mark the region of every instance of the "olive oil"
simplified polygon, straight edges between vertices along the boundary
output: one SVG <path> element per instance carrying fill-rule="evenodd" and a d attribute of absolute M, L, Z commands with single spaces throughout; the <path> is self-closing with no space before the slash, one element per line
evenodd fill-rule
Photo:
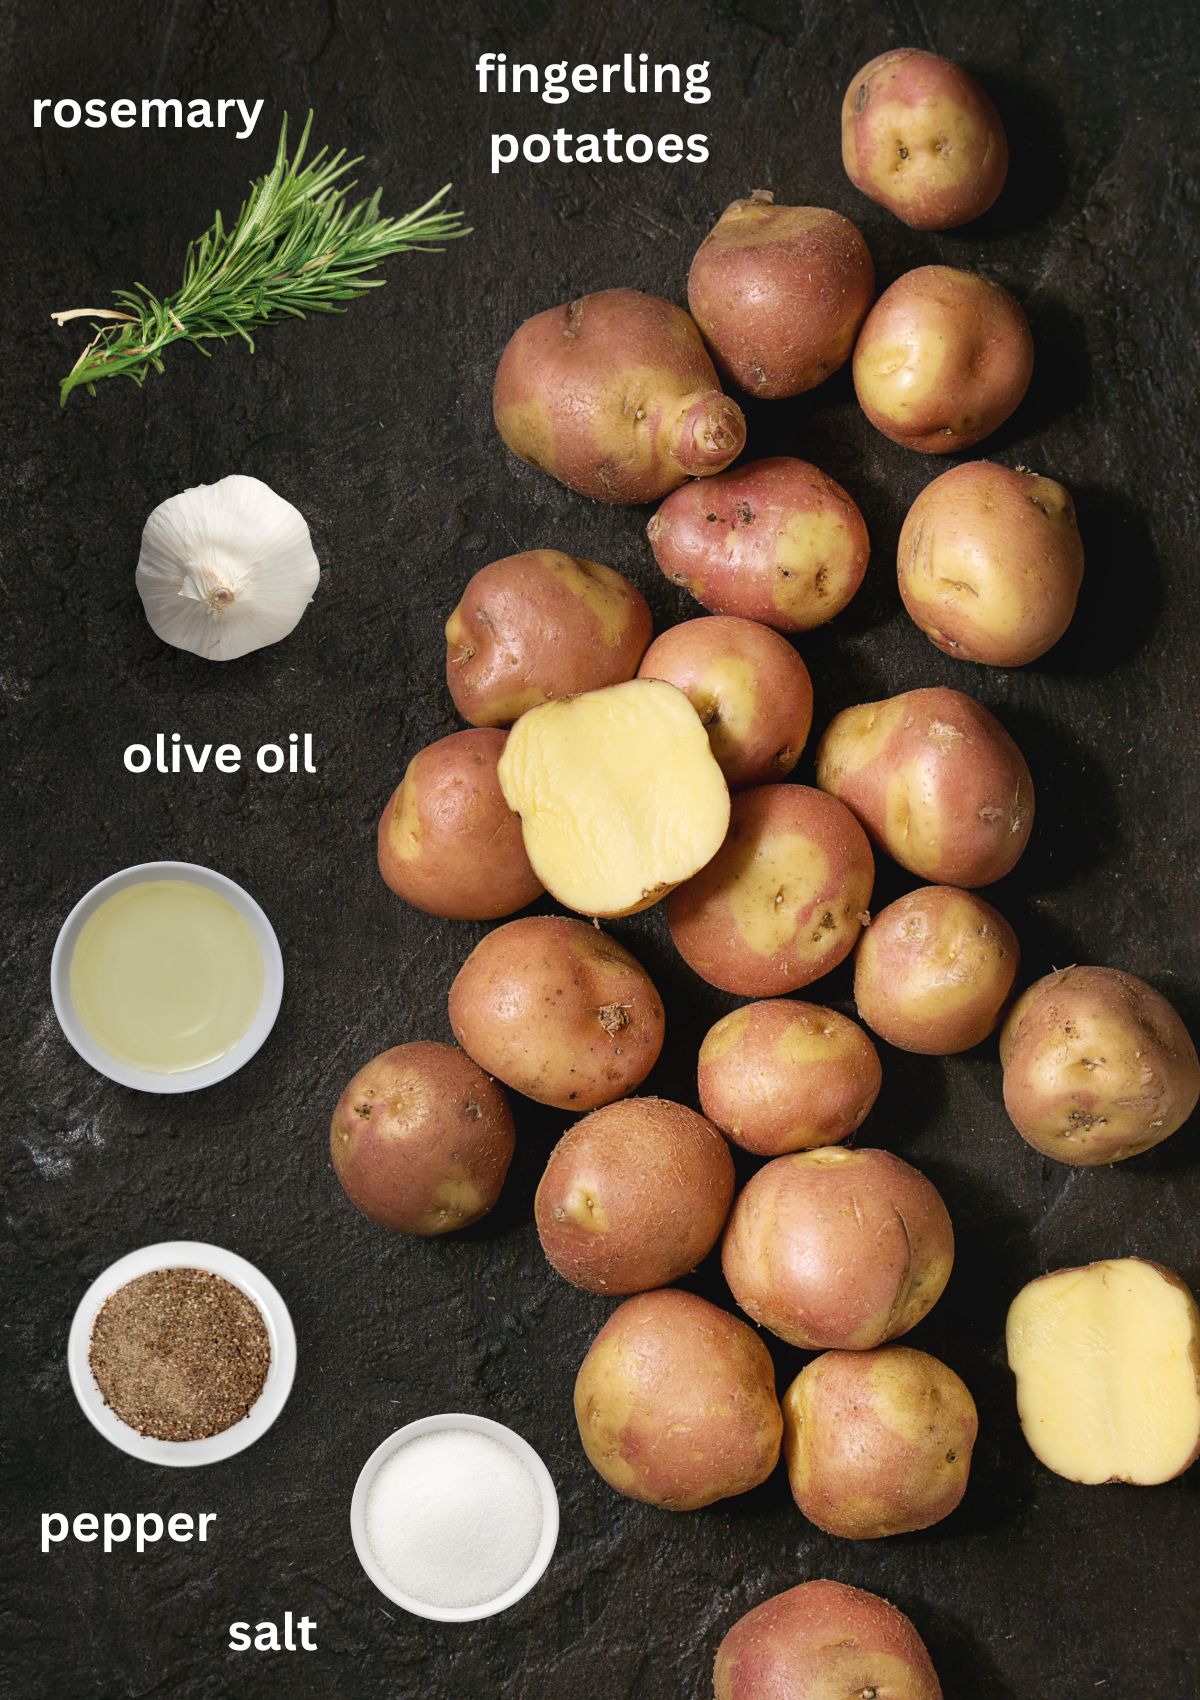
<path fill-rule="evenodd" d="M 115 1059 L 143 1071 L 175 1075 L 204 1066 L 227 1054 L 249 1030 L 261 1001 L 264 981 L 263 957 L 250 925 L 224 896 L 189 880 L 148 880 L 124 888 L 105 900 L 83 925 L 71 959 L 70 984 L 75 1010 L 94 1041 Z"/>

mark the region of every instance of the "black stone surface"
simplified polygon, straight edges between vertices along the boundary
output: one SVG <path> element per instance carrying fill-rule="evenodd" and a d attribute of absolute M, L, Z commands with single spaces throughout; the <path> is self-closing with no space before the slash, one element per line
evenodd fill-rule
<path fill-rule="evenodd" d="M 1076 624 L 1051 656 L 1019 674 L 978 669 L 939 656 L 902 614 L 891 564 L 905 506 L 941 466 L 884 442 L 860 418 L 844 373 L 807 399 L 752 409 L 751 448 L 799 451 L 845 482 L 865 509 L 875 549 L 868 585 L 842 619 L 803 642 L 822 722 L 845 703 L 933 682 L 965 687 L 997 711 L 1029 754 L 1039 791 L 1036 836 L 1018 871 L 990 893 L 1020 931 L 1026 979 L 1074 960 L 1114 963 L 1151 979 L 1198 1025 L 1200 980 L 1194 896 L 1200 819 L 1194 704 L 1200 616 L 1194 452 L 1197 179 L 1194 21 L 1181 3 L 777 0 L 589 6 L 224 0 L 4 9 L 4 428 L 0 512 L 3 733 L 12 784 L 2 826 L 9 876 L 4 930 L 6 1643 L 0 1693 L 16 1697 L 703 1700 L 716 1642 L 744 1609 L 807 1576 L 835 1576 L 889 1596 L 926 1636 L 950 1700 L 1191 1699 L 1200 1687 L 1198 1473 L 1158 1490 L 1076 1488 L 1039 1468 L 1020 1439 L 1001 1340 L 1007 1302 L 1038 1271 L 1104 1255 L 1147 1254 L 1200 1283 L 1195 1128 L 1112 1172 L 1042 1162 L 1006 1123 L 994 1045 L 946 1062 L 885 1054 L 886 1089 L 862 1136 L 914 1160 L 945 1191 L 961 1246 L 949 1292 L 912 1341 L 948 1358 L 975 1391 L 984 1424 L 967 1502 L 943 1527 L 881 1544 L 838 1544 L 803 1523 L 779 1475 L 752 1496 L 685 1517 L 617 1498 L 583 1462 L 569 1410 L 573 1372 L 610 1306 L 567 1287 L 544 1264 L 530 1218 L 533 1187 L 562 1117 L 520 1105 L 520 1153 L 500 1207 L 477 1231 L 439 1243 L 389 1237 L 349 1208 L 327 1163 L 327 1115 L 350 1073 L 387 1044 L 448 1034 L 444 993 L 480 928 L 437 923 L 404 908 L 379 882 L 372 849 L 376 816 L 411 752 L 456 725 L 442 680 L 441 623 L 474 568 L 514 549 L 550 543 L 624 569 L 667 623 L 698 611 L 658 575 L 641 534 L 646 513 L 597 508 L 511 460 L 491 429 L 489 385 L 503 341 L 526 313 L 594 288 L 626 283 L 681 298 L 692 249 L 729 199 L 758 185 L 851 214 L 866 232 L 884 283 L 914 264 L 945 258 L 1002 279 L 1028 307 L 1039 355 L 1029 399 L 982 452 L 1059 475 L 1077 496 L 1089 571 Z M 58 412 L 55 385 L 85 339 L 47 316 L 135 281 L 171 288 L 187 241 L 267 163 L 281 111 L 314 106 L 319 140 L 366 154 L 361 176 L 398 212 L 450 177 L 477 233 L 448 255 L 392 261 L 387 286 L 347 315 L 264 333 L 258 354 L 177 352 L 143 391 L 114 383 Z M 289 975 L 281 1021 L 254 1065 L 203 1095 L 157 1100 L 92 1075 L 59 1034 L 48 999 L 49 956 L 61 919 L 90 884 L 124 865 L 161 856 L 206 862 L 247 885 L 275 920 Z M 299 1335 L 300 1371 L 285 1415 L 251 1452 L 201 1472 L 161 1472 L 112 1450 L 78 1412 L 63 1362 L 69 1318 L 91 1277 L 136 1245 L 178 1236 L 218 1241 L 261 1265 L 287 1296 Z M 521 1430 L 549 1461 L 563 1500 L 559 1555 L 536 1593 L 500 1620 L 444 1629 L 404 1617 L 371 1588 L 352 1555 L 347 1506 L 361 1461 L 401 1421 L 446 1408 L 496 1415 Z M 236 664 L 211 665 L 165 647 L 146 627 L 132 581 L 143 519 L 166 495 L 238 470 L 265 479 L 306 513 L 325 572 L 313 607 L 288 641 Z M 1014 147 L 1010 186 L 992 215 L 945 237 L 912 233 L 851 190 L 839 165 L 837 112 L 844 83 L 876 51 L 911 42 L 964 60 L 996 95 Z M 711 60 L 712 103 L 480 98 L 471 66 L 487 48 L 530 60 Z M 265 95 L 256 136 L 31 129 L 35 95 Z M 707 131 L 707 166 L 487 166 L 490 131 Z M 170 731 L 244 746 L 311 730 L 320 756 L 317 779 L 129 776 L 124 745 Z M 689 975 L 654 912 L 613 927 L 653 969 L 671 1012 L 668 1046 L 648 1088 L 692 1102 L 698 1037 L 729 1001 Z M 217 1511 L 211 1545 L 105 1557 L 92 1546 L 38 1552 L 42 1511 Z M 230 1620 L 278 1618 L 287 1610 L 317 1618 L 317 1654 L 226 1652 Z M 879 902 L 912 883 L 881 867 Z M 844 972 L 816 990 L 847 1009 Z M 721 1298 L 719 1272 L 704 1268 L 697 1289 Z M 802 1359 L 777 1349 L 782 1386 Z"/>

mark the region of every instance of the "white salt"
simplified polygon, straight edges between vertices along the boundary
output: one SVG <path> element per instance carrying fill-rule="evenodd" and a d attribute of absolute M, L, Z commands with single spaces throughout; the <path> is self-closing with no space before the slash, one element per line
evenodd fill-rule
<path fill-rule="evenodd" d="M 445 1608 L 479 1606 L 499 1598 L 527 1572 L 538 1546 L 543 1525 L 541 1494 L 532 1473 L 512 1450 L 486 1434 L 462 1428 L 427 1432 L 402 1445 L 381 1465 L 369 1487 L 366 1505 L 366 1538 L 376 1562 L 395 1587 L 421 1602 Z"/>

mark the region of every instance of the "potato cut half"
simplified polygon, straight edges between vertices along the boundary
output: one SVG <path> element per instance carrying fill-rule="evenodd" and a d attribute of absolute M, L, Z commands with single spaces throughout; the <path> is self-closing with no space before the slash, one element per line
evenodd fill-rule
<path fill-rule="evenodd" d="M 1007 1325 L 1008 1362 L 1016 1377 L 1018 1409 L 1024 1435 L 1039 1460 L 1061 1476 L 1087 1485 L 1117 1481 L 1149 1486 L 1167 1481 L 1184 1472 L 1200 1453 L 1200 1310 L 1186 1285 L 1168 1269 L 1136 1257 L 1098 1262 L 1049 1274 L 1027 1284 L 1010 1307 Z"/>
<path fill-rule="evenodd" d="M 616 917 L 646 908 L 699 870 L 715 855 L 728 830 L 731 800 L 700 717 L 680 689 L 661 681 L 636 680 L 534 707 L 511 730 L 497 770 L 507 805 L 520 815 L 526 854 L 546 889 L 562 904 L 589 917 Z"/>

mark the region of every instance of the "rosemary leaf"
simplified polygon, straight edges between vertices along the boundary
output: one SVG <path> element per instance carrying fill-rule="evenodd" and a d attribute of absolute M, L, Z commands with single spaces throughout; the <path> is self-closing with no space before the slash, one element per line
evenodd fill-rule
<path fill-rule="evenodd" d="M 51 315 L 60 326 L 76 318 L 92 319 L 95 333 L 60 386 L 61 406 L 80 385 L 94 395 L 98 380 L 124 375 L 140 385 L 151 371 L 164 372 L 163 352 L 175 343 L 189 342 L 206 354 L 205 342 L 242 338 L 253 353 L 253 331 L 286 318 L 344 311 L 340 305 L 387 281 L 369 274 L 391 253 L 439 251 L 447 242 L 470 233 L 459 213 L 444 209 L 449 183 L 413 212 L 394 220 L 379 214 L 380 191 L 351 205 L 355 183 L 345 178 L 360 161 L 322 148 L 304 163 L 312 122 L 310 112 L 294 156 L 288 157 L 286 115 L 271 171 L 254 181 L 233 225 L 227 226 L 218 210 L 208 231 L 188 245 L 180 287 L 174 294 L 159 298 L 142 283 L 114 293 L 114 309 L 76 309 Z"/>

